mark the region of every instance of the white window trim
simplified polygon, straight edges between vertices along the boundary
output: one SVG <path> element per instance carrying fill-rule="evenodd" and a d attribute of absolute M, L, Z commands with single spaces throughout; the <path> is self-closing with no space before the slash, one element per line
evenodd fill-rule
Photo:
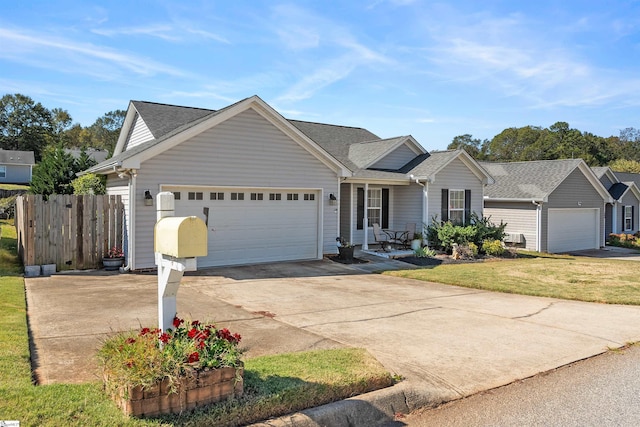
<path fill-rule="evenodd" d="M 449 189 L 448 202 L 448 207 L 447 205 L 448 213 L 448 217 L 450 221 L 451 219 L 451 213 L 454 212 L 462 212 L 462 224 L 464 224 L 466 220 L 465 215 L 465 190 L 463 189 Z M 462 195 L 462 208 L 454 208 L 456 209 L 451 208 L 452 192 L 460 192 Z"/>
<path fill-rule="evenodd" d="M 623 228 L 624 226 L 624 231 L 632 231 L 633 223 L 633 207 L 629 205 L 625 206 L 623 206 L 624 212 L 624 221 Z M 629 227 L 627 227 L 627 222 L 629 223 Z"/>
<path fill-rule="evenodd" d="M 368 193 L 366 195 L 368 201 L 367 206 L 367 218 L 371 225 L 368 225 L 368 228 L 372 228 L 373 224 L 370 213 L 371 211 L 375 210 L 379 211 L 379 225 L 382 227 L 383 220 L 382 215 L 382 203 L 383 205 L 382 196 L 382 188 L 368 188 L 368 192 L 376 192 L 380 195 L 378 198 L 380 202 L 378 207 L 372 207 L 370 203 L 371 202 L 371 198 Z"/>

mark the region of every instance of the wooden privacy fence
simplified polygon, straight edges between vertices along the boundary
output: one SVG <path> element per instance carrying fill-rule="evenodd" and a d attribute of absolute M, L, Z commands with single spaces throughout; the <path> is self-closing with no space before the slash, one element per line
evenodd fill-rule
<path fill-rule="evenodd" d="M 17 197 L 15 219 L 18 243 L 18 253 L 25 266 L 51 264 L 56 264 L 56 271 L 101 268 L 101 260 L 111 246 L 123 247 L 124 215 L 124 206 L 120 196 L 72 195 L 50 195 L 46 201 L 42 195 L 25 195 Z"/>

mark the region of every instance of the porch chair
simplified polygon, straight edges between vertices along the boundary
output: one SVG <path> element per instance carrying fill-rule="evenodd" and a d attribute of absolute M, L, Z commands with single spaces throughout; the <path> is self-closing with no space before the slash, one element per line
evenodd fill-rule
<path fill-rule="evenodd" d="M 406 248 L 410 247 L 413 237 L 416 232 L 416 224 L 414 223 L 407 223 L 405 227 L 405 232 L 403 235 L 403 240 L 402 245 Z"/>
<path fill-rule="evenodd" d="M 380 245 L 380 249 L 386 252 L 391 249 L 391 245 L 389 241 L 389 237 L 382 229 L 378 223 L 373 223 L 373 232 L 375 243 Z"/>

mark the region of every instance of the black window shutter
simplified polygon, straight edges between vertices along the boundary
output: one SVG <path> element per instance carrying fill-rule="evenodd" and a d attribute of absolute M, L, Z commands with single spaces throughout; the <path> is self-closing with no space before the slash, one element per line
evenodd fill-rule
<path fill-rule="evenodd" d="M 442 191 L 441 210 L 441 218 L 442 222 L 444 222 L 448 221 L 448 214 L 449 194 L 448 189 L 444 189 L 440 190 Z"/>
<path fill-rule="evenodd" d="M 364 207 L 364 189 L 362 188 L 357 188 L 357 227 L 358 231 L 363 229 Z"/>
<path fill-rule="evenodd" d="M 389 189 L 382 189 L 382 228 L 389 228 Z"/>
<path fill-rule="evenodd" d="M 632 230 L 636 229 L 635 228 L 635 214 L 634 212 L 635 208 L 636 207 L 632 206 L 631 213 L 631 219 L 632 217 L 631 226 Z"/>
<path fill-rule="evenodd" d="M 465 190 L 464 209 L 464 221 L 466 225 L 470 222 L 471 214 L 471 190 Z"/>

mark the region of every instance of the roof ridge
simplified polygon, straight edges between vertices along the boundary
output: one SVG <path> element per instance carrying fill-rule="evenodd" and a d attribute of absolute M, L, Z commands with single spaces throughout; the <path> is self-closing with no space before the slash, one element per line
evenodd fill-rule
<path fill-rule="evenodd" d="M 306 123 L 318 125 L 337 127 L 343 128 L 364 130 L 370 132 L 368 129 L 361 127 L 353 126 L 341 125 L 325 123 L 311 121 L 292 119 L 286 119 L 287 121 L 294 122 Z"/>
<path fill-rule="evenodd" d="M 215 112 L 216 110 L 208 108 L 198 107 L 189 106 L 173 104 L 163 103 L 151 101 L 136 100 L 132 100 L 129 102 L 134 103 L 140 103 L 156 105 L 160 106 L 173 107 L 183 108 L 187 109 L 202 110 Z"/>
<path fill-rule="evenodd" d="M 491 164 L 529 164 L 533 163 L 552 162 L 560 162 L 583 161 L 583 159 L 581 158 L 575 158 L 573 159 L 550 159 L 546 160 L 544 159 L 524 161 L 503 162 L 485 161 L 480 161 L 480 163 Z"/>

